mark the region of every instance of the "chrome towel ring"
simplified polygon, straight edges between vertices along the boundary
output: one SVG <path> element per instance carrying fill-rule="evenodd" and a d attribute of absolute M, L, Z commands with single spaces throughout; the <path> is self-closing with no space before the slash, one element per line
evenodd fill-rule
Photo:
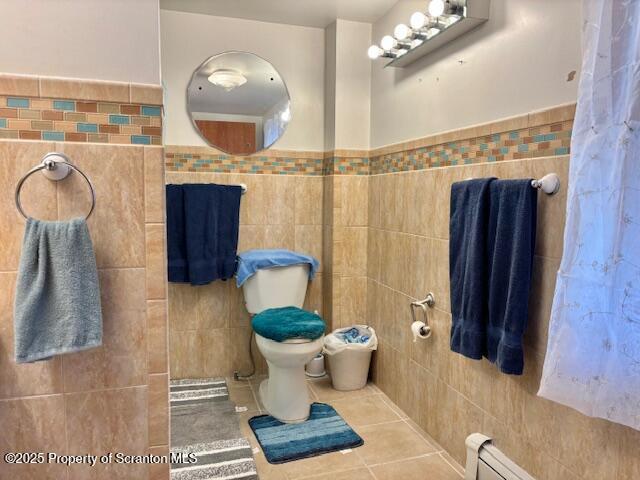
<path fill-rule="evenodd" d="M 94 188 L 88 177 L 77 167 L 73 165 L 65 154 L 53 152 L 47 154 L 43 157 L 42 162 L 31 169 L 21 178 L 16 187 L 15 194 L 15 203 L 18 211 L 25 219 L 29 218 L 24 211 L 20 199 L 20 193 L 23 185 L 29 176 L 41 170 L 47 178 L 54 181 L 58 181 L 64 179 L 73 171 L 81 175 L 87 183 L 89 187 L 92 199 L 92 205 L 84 220 L 88 219 L 94 210 L 96 203 L 96 197 Z"/>

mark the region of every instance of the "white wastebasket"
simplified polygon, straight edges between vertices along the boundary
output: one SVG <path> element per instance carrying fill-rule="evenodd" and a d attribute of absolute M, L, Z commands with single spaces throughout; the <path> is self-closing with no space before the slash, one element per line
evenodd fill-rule
<path fill-rule="evenodd" d="M 333 386 L 336 390 L 345 391 L 357 390 L 363 388 L 367 382 L 372 353 L 377 347 L 377 337 L 373 328 L 363 325 L 355 325 L 351 327 L 338 329 L 325 337 L 324 344 L 324 354 L 329 363 L 329 367 Z"/>

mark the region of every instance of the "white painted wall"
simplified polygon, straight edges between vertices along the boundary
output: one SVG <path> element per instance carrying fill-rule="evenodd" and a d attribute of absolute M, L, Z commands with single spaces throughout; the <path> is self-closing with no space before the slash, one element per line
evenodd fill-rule
<path fill-rule="evenodd" d="M 372 67 L 371 62 L 365 53 L 371 42 L 371 24 L 343 20 L 337 19 L 336 24 L 335 108 L 335 149 L 368 149 L 370 145 L 370 119 L 371 77 Z"/>
<path fill-rule="evenodd" d="M 324 110 L 324 151 L 330 151 L 335 149 L 335 129 L 336 125 L 335 121 L 336 107 L 336 42 L 337 22 L 333 22 L 325 28 L 325 80 L 324 101 L 325 105 Z"/>
<path fill-rule="evenodd" d="M 160 83 L 159 24 L 159 0 L 0 0 L 0 18 L 2 22 L 2 47 L 0 51 L 0 72 L 14 73 L 156 84 Z"/>
<path fill-rule="evenodd" d="M 371 42 L 371 24 L 338 19 L 325 29 L 325 48 L 326 54 L 325 77 L 325 150 L 342 149 L 354 149 L 365 150 L 369 148 L 370 136 L 371 64 L 367 56 L 362 57 L 361 52 L 366 50 Z"/>
<path fill-rule="evenodd" d="M 570 71 L 579 71 L 581 63 L 581 0 L 492 0 L 490 20 L 484 25 L 403 69 L 384 68 L 385 60 L 373 61 L 371 116 L 371 144 L 373 148 L 532 111 L 574 101 L 577 97 L 578 76 L 571 83 L 566 80 Z M 396 6 L 373 26 L 373 39 L 377 43 L 382 36 L 391 32 L 397 23 L 407 23 L 412 12 L 425 8 L 426 0 L 400 0 Z M 364 58 L 367 52 L 364 48 L 360 53 Z"/>
<path fill-rule="evenodd" d="M 161 44 L 162 78 L 165 89 L 165 115 L 164 142 L 169 145 L 206 145 L 191 124 L 186 107 L 186 89 L 192 73 L 204 60 L 215 54 L 231 50 L 247 51 L 259 55 L 272 63 L 285 80 L 292 99 L 292 120 L 283 136 L 273 147 L 277 149 L 324 151 L 324 29 L 304 27 L 173 11 L 161 10 Z"/>

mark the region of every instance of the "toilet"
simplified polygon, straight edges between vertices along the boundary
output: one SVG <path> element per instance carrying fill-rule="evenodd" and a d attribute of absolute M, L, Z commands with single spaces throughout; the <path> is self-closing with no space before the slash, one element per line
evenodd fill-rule
<path fill-rule="evenodd" d="M 325 324 L 316 314 L 302 310 L 309 278 L 309 264 L 295 265 L 260 269 L 242 285 L 247 311 L 254 316 L 252 323 L 256 337 L 256 345 L 268 363 L 269 377 L 260 384 L 259 393 L 262 403 L 269 414 L 284 423 L 299 423 L 308 419 L 310 411 L 310 402 L 304 369 L 306 364 L 323 349 L 323 333 L 317 338 L 305 338 L 310 335 L 303 328 L 308 319 L 317 328 L 313 336 L 318 335 L 319 321 L 323 332 Z M 295 333 L 296 325 L 295 321 L 288 324 L 290 338 L 285 339 L 270 331 L 275 329 L 278 311 L 273 311 L 268 309 L 279 309 L 300 319 L 300 334 Z M 267 333 L 268 322 L 274 327 Z M 261 320 L 269 316 L 267 323 Z M 270 335 L 276 339 L 266 338 Z"/>

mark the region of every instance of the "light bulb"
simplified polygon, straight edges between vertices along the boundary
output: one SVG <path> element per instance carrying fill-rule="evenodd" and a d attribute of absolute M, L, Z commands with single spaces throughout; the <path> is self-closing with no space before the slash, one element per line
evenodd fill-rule
<path fill-rule="evenodd" d="M 428 7 L 428 11 L 430 15 L 434 17 L 438 17 L 442 15 L 444 12 L 445 8 L 445 4 L 443 0 L 431 0 Z"/>
<path fill-rule="evenodd" d="M 382 39 L 380 43 L 381 47 L 385 50 L 387 51 L 391 50 L 395 47 L 397 43 L 395 39 L 391 36 L 387 35 L 382 38 Z"/>
<path fill-rule="evenodd" d="M 398 24 L 395 28 L 394 30 L 394 34 L 395 38 L 399 40 L 404 40 L 411 36 L 412 31 L 411 30 L 407 25 L 403 24 Z"/>
<path fill-rule="evenodd" d="M 370 59 L 374 60 L 380 57 L 384 52 L 380 47 L 376 45 L 373 45 L 369 47 L 368 52 L 367 52 Z"/>
<path fill-rule="evenodd" d="M 417 12 L 413 13 L 410 19 L 410 23 L 411 27 L 415 30 L 419 30 L 425 26 L 427 22 L 427 18 L 426 15 L 421 12 Z"/>

